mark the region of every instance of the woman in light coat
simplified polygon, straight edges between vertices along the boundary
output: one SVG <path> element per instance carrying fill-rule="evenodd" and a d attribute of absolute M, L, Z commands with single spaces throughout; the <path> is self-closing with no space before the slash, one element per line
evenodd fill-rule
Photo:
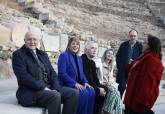
<path fill-rule="evenodd" d="M 100 72 L 99 74 L 100 74 L 99 79 L 102 84 L 108 87 L 109 91 L 107 96 L 104 102 L 103 109 L 104 114 L 113 114 L 113 111 L 116 114 L 120 114 L 122 113 L 121 102 L 120 94 L 118 90 L 117 91 L 117 86 L 118 86 L 116 82 L 115 83 L 115 78 L 113 73 L 115 68 L 115 64 L 116 66 L 113 56 L 113 51 L 111 49 L 107 49 L 104 53 L 102 59 L 102 64 L 100 68 Z"/>

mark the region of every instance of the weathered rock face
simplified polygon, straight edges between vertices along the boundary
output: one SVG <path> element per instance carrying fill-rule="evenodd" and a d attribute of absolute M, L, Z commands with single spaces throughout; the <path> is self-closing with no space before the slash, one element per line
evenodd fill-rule
<path fill-rule="evenodd" d="M 165 13 L 163 9 L 165 6 L 165 1 L 163 0 L 51 0 L 47 1 L 45 0 L 45 6 L 49 7 L 49 10 L 53 12 L 55 16 L 61 17 L 65 18 L 66 22 L 74 24 L 75 27 L 80 30 L 87 31 L 92 31 L 92 32 L 97 38 L 110 39 L 122 39 L 122 40 L 126 38 L 130 29 L 133 28 L 137 29 L 139 32 L 139 37 L 143 39 L 145 35 L 149 33 L 157 36 L 161 38 L 162 40 L 165 36 L 165 30 L 163 29 L 164 25 L 163 26 L 163 21 L 158 19 L 160 16 L 163 20 L 163 15 L 165 15 Z M 161 11 L 157 17 L 157 11 Z"/>
<path fill-rule="evenodd" d="M 14 75 L 11 64 L 11 60 L 7 60 L 3 61 L 0 59 L 0 79 L 4 79 L 14 77 Z"/>
<path fill-rule="evenodd" d="M 101 56 L 103 52 L 107 47 L 111 47 L 117 49 L 121 41 L 127 39 L 128 35 L 128 31 L 133 28 L 139 30 L 139 38 L 141 39 L 145 38 L 148 33 L 155 35 L 161 38 L 164 49 L 164 57 L 165 55 L 165 19 L 165 11 L 164 13 L 165 1 L 163 0 L 22 0 L 25 1 L 36 1 L 39 3 L 31 8 L 33 10 L 29 10 L 31 6 L 30 6 L 25 10 L 22 5 L 22 3 L 20 7 L 16 1 L 17 0 L 0 0 L 0 31 L 4 34 L 0 34 L 0 60 L 1 64 L 0 67 L 1 71 L 0 78 L 3 78 L 13 76 L 13 73 L 11 67 L 11 55 L 14 50 L 22 45 L 23 41 L 23 37 L 27 28 L 26 27 L 30 25 L 35 26 L 37 30 L 41 31 L 43 38 L 42 47 L 47 51 L 55 51 L 55 53 L 48 53 L 52 59 L 54 64 L 57 60 L 59 53 L 65 49 L 67 43 L 68 35 L 73 33 L 79 36 L 81 41 L 81 50 L 83 50 L 83 47 L 86 40 L 93 40 L 99 43 L 99 52 L 98 56 Z M 58 42 L 57 45 L 51 43 L 52 42 Z M 54 33 L 57 35 L 47 34 L 49 33 Z M 50 46 L 50 43 L 56 46 Z"/>

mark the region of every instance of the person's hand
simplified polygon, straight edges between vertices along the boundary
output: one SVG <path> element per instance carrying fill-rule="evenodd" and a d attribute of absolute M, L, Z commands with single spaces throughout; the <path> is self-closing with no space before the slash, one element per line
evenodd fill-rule
<path fill-rule="evenodd" d="M 112 82 L 110 81 L 106 83 L 107 86 L 111 86 Z"/>
<path fill-rule="evenodd" d="M 47 90 L 49 91 L 52 90 L 47 87 L 45 87 L 44 90 Z"/>
<path fill-rule="evenodd" d="M 106 94 L 106 92 L 104 88 L 99 88 L 100 92 L 101 97 L 102 96 L 105 96 Z"/>
<path fill-rule="evenodd" d="M 87 83 L 84 84 L 85 88 L 94 88 L 92 86 Z"/>
<path fill-rule="evenodd" d="M 130 65 L 133 61 L 133 59 L 130 59 L 129 62 Z"/>
<path fill-rule="evenodd" d="M 75 87 L 80 90 L 84 89 L 84 86 L 80 85 L 82 84 L 77 83 L 76 82 Z"/>

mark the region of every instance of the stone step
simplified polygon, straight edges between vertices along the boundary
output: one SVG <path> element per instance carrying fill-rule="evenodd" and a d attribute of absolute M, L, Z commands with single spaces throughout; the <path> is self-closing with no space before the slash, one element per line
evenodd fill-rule
<path fill-rule="evenodd" d="M 1 92 L 0 97 L 0 114 L 46 114 L 46 110 L 44 108 L 34 107 L 24 107 L 18 104 L 16 97 L 16 93 L 17 85 L 16 79 L 9 79 L 5 80 L 0 80 L 0 94 Z"/>
<path fill-rule="evenodd" d="M 159 95 L 152 109 L 155 113 L 156 114 L 165 114 L 165 107 L 164 109 L 165 105 L 165 88 L 162 87 L 165 85 L 165 80 L 161 80 L 160 86 L 159 87 L 159 91 L 160 89 Z"/>
<path fill-rule="evenodd" d="M 0 80 L 0 94 L 1 92 L 0 97 L 0 114 L 46 114 L 46 110 L 44 108 L 32 107 L 24 107 L 18 104 L 17 100 L 15 95 L 17 87 L 17 83 L 16 79 L 8 79 L 6 80 Z M 163 79 L 160 84 L 160 91 L 159 96 L 155 104 L 152 109 L 155 113 L 156 114 L 164 114 L 165 110 L 165 88 L 163 88 L 163 86 L 165 83 L 165 82 Z M 124 105 L 123 106 L 124 108 Z"/>
<path fill-rule="evenodd" d="M 30 107 L 26 108 L 28 107 L 23 107 L 19 105 L 15 104 L 12 104 L 0 103 L 0 114 L 45 114 L 46 110 L 45 112 L 45 109 L 33 107 L 29 108 Z"/>
<path fill-rule="evenodd" d="M 165 107 L 164 109 L 165 105 L 161 104 L 158 104 L 160 105 L 156 105 L 155 108 L 154 106 L 152 110 L 156 113 L 154 114 L 165 114 Z"/>

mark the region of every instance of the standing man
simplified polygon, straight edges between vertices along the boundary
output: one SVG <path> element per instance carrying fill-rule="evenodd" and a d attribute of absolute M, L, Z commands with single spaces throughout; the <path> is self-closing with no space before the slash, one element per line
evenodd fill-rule
<path fill-rule="evenodd" d="M 76 114 L 79 92 L 74 89 L 60 86 L 58 82 L 58 78 L 56 73 L 53 68 L 46 53 L 36 48 L 39 42 L 39 38 L 38 36 L 35 32 L 31 31 L 28 31 L 30 32 L 27 32 L 24 39 L 25 43 L 22 47 L 14 52 L 12 58 L 12 64 L 14 72 L 17 78 L 18 85 L 19 87 L 17 91 L 16 96 L 18 100 L 18 103 L 22 105 L 23 106 L 33 106 L 44 107 L 48 109 L 48 114 L 61 114 L 61 102 L 64 104 L 62 114 Z"/>
<path fill-rule="evenodd" d="M 139 57 L 142 52 L 142 44 L 136 40 L 138 39 L 137 35 L 139 33 L 135 30 L 133 29 L 129 31 L 129 40 L 126 41 L 121 44 L 118 51 L 116 55 L 116 62 L 118 71 L 117 72 L 116 81 L 119 85 L 118 84 L 118 89 L 120 93 L 121 98 L 122 98 L 124 91 L 126 88 L 127 81 L 128 77 L 128 66 L 130 63 L 132 61 L 138 57 Z"/>

